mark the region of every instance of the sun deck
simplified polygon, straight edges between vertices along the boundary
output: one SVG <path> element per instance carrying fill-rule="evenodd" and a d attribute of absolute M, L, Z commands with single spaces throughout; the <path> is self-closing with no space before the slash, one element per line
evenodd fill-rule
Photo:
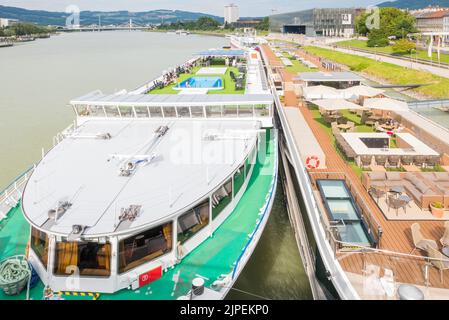
<path fill-rule="evenodd" d="M 149 285 L 134 291 L 125 289 L 114 294 L 104 294 L 100 296 L 99 300 L 129 300 L 176 299 L 190 291 L 192 278 L 201 277 L 205 280 L 206 287 L 210 287 L 213 282 L 224 274 L 232 273 L 243 251 L 251 240 L 250 236 L 254 234 L 262 218 L 261 210 L 267 204 L 267 200 L 274 193 L 275 183 L 276 145 L 274 136 L 268 137 L 265 156 L 259 157 L 261 161 L 257 161 L 247 189 L 243 195 L 239 203 L 234 209 L 230 217 L 214 232 L 213 237 L 204 242 L 172 269 L 168 270 L 161 279 L 155 281 Z M 7 219 L 2 221 L 2 225 L 0 229 L 0 260 L 15 254 L 24 254 L 29 238 L 29 226 L 23 215 L 19 205 L 10 211 Z M 42 300 L 44 285 L 40 281 L 37 286 L 30 291 L 30 298 L 34 300 Z M 26 290 L 17 296 L 6 296 L 0 290 L 0 299 L 23 300 L 26 296 Z M 62 292 L 58 294 L 64 299 L 83 299 L 92 300 L 91 296 L 72 295 L 68 296 Z"/>
<path fill-rule="evenodd" d="M 402 283 L 413 284 L 421 288 L 427 299 L 449 299 L 449 272 L 442 272 L 444 282 L 440 280 L 440 272 L 431 262 L 424 250 L 414 250 L 411 228 L 414 223 L 419 223 L 424 238 L 434 240 L 441 247 L 439 241 L 445 232 L 444 219 L 422 220 L 413 220 L 413 215 L 408 217 L 403 215 L 401 220 L 389 219 L 369 193 L 361 178 L 363 170 L 372 170 L 368 168 L 361 168 L 353 161 L 347 160 L 337 146 L 339 142 L 333 135 L 343 129 L 348 129 L 354 132 L 374 132 L 374 121 L 369 125 L 361 123 L 357 118 L 356 111 L 351 112 L 347 110 L 340 114 L 353 124 L 344 125 L 335 120 L 335 128 L 320 114 L 319 110 L 300 102 L 296 108 L 302 114 L 326 158 L 326 170 L 308 169 L 308 175 L 311 182 L 313 196 L 309 203 L 316 203 L 318 208 L 311 206 L 312 214 L 318 216 L 311 219 L 317 231 L 322 225 L 324 233 L 316 236 L 325 259 L 331 264 L 332 275 L 344 294 L 350 297 L 358 296 L 363 299 L 395 299 L 394 295 L 389 297 L 383 289 L 377 290 L 372 284 L 378 285 L 384 280 L 392 280 L 396 289 Z M 378 240 L 377 247 L 369 248 L 343 242 L 336 231 L 340 227 L 331 222 L 326 216 L 326 209 L 317 184 L 320 179 L 345 181 L 360 210 L 372 236 Z M 438 148 L 438 156 L 445 151 L 444 137 L 448 131 L 442 127 L 438 129 L 441 141 L 434 137 L 433 141 L 429 139 L 430 133 L 426 132 L 425 125 L 422 129 L 418 124 L 431 122 L 420 118 L 415 128 L 412 122 L 407 123 L 405 132 L 414 133 L 413 144 L 419 139 L 433 148 Z M 389 110 L 396 121 L 416 116 L 412 111 L 395 111 Z M 299 77 L 298 80 L 306 80 L 319 84 L 326 79 L 322 73 L 313 78 Z M 278 62 L 269 48 L 265 46 L 264 52 L 270 63 L 278 66 Z M 346 83 L 360 81 L 351 75 L 341 79 L 334 77 L 334 81 Z M 296 145 L 290 152 L 301 153 L 304 140 L 293 140 Z M 285 107 L 290 111 L 291 105 L 282 107 L 282 115 L 288 123 L 291 112 L 285 112 Z M 342 266 L 349 283 L 344 278 L 336 265 Z M 399 169 L 388 168 L 382 170 L 386 171 L 406 171 Z M 285 71 L 281 69 L 273 70 L 280 74 Z M 324 248 L 322 239 L 328 244 Z M 440 171 L 437 165 L 433 171 Z M 434 151 L 426 146 L 426 153 L 430 150 Z M 302 132 L 288 133 L 294 135 Z M 379 169 L 377 165 L 371 169 Z M 356 295 L 351 292 L 354 288 Z M 329 247 L 331 252 L 328 256 Z"/>

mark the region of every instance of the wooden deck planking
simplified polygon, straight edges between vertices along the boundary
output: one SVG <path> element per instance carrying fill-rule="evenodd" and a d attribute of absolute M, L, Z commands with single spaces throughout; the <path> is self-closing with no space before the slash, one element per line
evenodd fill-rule
<path fill-rule="evenodd" d="M 408 254 L 412 251 L 413 247 L 410 228 L 414 221 L 391 221 L 387 220 L 375 202 L 371 197 L 363 186 L 360 179 L 352 169 L 337 152 L 328 134 L 315 120 L 310 110 L 305 107 L 299 108 L 326 155 L 327 172 L 334 172 L 345 173 L 352 183 L 354 188 L 367 204 L 373 215 L 381 226 L 383 231 L 380 248 L 386 250 L 395 252 Z M 423 273 L 424 261 L 416 261 L 411 258 L 402 258 L 387 256 L 384 254 L 370 254 L 369 259 L 365 254 L 365 260 L 382 268 L 393 269 L 396 281 L 424 285 L 424 277 Z M 348 253 L 341 253 L 339 255 L 341 265 L 345 271 L 359 274 L 363 273 L 364 257 L 360 254 L 352 254 L 349 256 L 341 257 Z M 419 221 L 424 238 L 436 240 L 438 244 L 444 230 L 444 222 L 434 221 Z M 430 286 L 440 288 L 449 288 L 449 272 L 444 273 L 444 284 L 440 283 L 439 271 L 430 266 L 429 271 Z M 269 60 L 269 64 L 274 67 L 281 73 L 286 72 L 281 62 L 267 45 L 261 47 Z M 419 250 L 415 250 L 414 255 L 423 256 Z M 303 53 L 300 55 L 307 59 L 311 58 Z M 323 70 L 321 63 L 317 63 L 321 70 Z M 311 170 L 318 172 L 321 170 Z"/>

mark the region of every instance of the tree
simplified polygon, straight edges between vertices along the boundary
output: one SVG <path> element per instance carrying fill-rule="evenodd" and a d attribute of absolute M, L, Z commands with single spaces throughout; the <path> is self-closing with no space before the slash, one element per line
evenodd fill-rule
<path fill-rule="evenodd" d="M 396 8 L 388 7 L 380 8 L 379 17 L 380 15 L 380 25 L 378 29 L 388 38 L 393 36 L 399 39 L 401 39 L 407 36 L 407 34 L 416 32 L 415 23 L 415 18 L 409 13 Z M 364 36 L 369 35 L 372 31 L 377 29 L 370 29 L 366 26 L 366 22 L 372 13 L 364 13 L 356 18 L 355 27 L 357 33 Z"/>
<path fill-rule="evenodd" d="M 372 29 L 368 35 L 368 39 L 367 44 L 368 47 L 385 47 L 389 45 L 389 40 L 386 34 L 381 30 L 377 29 Z"/>
<path fill-rule="evenodd" d="M 269 17 L 265 17 L 256 27 L 257 31 L 258 30 L 268 31 L 269 29 Z"/>
<path fill-rule="evenodd" d="M 198 30 L 213 30 L 218 28 L 220 24 L 215 19 L 208 17 L 200 17 L 196 22 L 196 26 Z"/>
<path fill-rule="evenodd" d="M 397 54 L 408 54 L 412 52 L 412 50 L 416 50 L 416 44 L 406 39 L 401 39 L 397 41 L 396 42 L 392 48 L 393 52 Z"/>

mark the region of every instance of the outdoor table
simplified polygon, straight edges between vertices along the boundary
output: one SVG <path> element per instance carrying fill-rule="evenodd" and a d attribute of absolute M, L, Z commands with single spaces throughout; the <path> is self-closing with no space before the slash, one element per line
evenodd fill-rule
<path fill-rule="evenodd" d="M 407 203 L 408 204 L 413 200 L 407 195 L 400 195 L 398 199 L 403 201 Z"/>
<path fill-rule="evenodd" d="M 351 125 L 345 124 L 340 124 L 337 126 L 340 130 L 341 129 L 345 131 L 349 130 L 351 127 Z"/>
<path fill-rule="evenodd" d="M 397 196 L 398 196 L 404 192 L 405 191 L 403 187 L 401 186 L 396 186 L 389 189 L 390 194 L 391 193 L 393 193 Z"/>
<path fill-rule="evenodd" d="M 398 291 L 397 292 L 400 300 L 424 300 L 424 295 L 422 291 L 418 288 L 415 286 L 408 284 L 403 284 L 398 287 Z"/>
<path fill-rule="evenodd" d="M 384 119 L 380 116 L 369 116 L 368 120 L 374 121 L 378 121 L 382 119 Z"/>

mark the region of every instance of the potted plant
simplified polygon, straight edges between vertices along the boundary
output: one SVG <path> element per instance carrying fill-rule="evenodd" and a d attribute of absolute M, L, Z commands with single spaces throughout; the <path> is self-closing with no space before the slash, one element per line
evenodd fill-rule
<path fill-rule="evenodd" d="M 443 218 L 444 214 L 444 205 L 440 202 L 434 202 L 430 204 L 430 208 L 431 208 L 432 215 L 438 218 Z"/>

